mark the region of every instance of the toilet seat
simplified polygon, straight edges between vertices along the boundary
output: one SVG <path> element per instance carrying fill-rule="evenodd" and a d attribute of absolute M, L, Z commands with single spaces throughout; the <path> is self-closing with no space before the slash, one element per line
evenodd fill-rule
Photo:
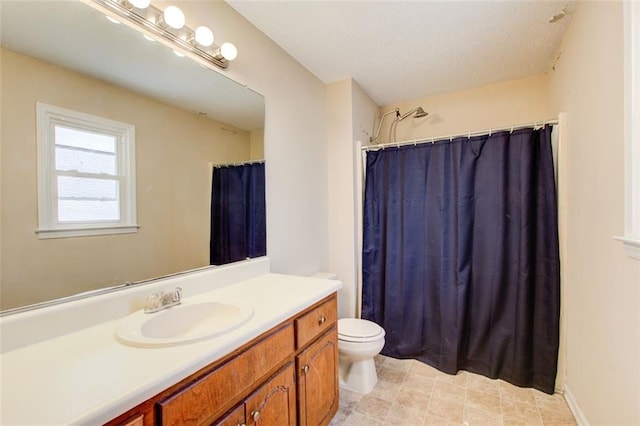
<path fill-rule="evenodd" d="M 384 337 L 385 333 L 384 329 L 374 322 L 362 319 L 348 318 L 338 319 L 338 340 L 353 342 L 369 342 L 377 340 Z"/>

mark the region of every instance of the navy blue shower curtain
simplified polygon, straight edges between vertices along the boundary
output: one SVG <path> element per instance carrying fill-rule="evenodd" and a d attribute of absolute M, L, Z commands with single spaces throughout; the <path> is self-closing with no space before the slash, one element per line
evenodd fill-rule
<path fill-rule="evenodd" d="M 416 358 L 449 374 L 464 370 L 507 381 L 518 386 L 531 387 L 553 394 L 557 365 L 560 298 L 556 195 L 551 143 L 551 127 L 537 130 L 525 129 L 470 138 L 464 138 L 368 152 L 366 162 L 364 221 L 362 317 L 380 324 L 386 331 L 386 344 L 382 354 L 399 358 Z"/>
<path fill-rule="evenodd" d="M 250 163 L 245 165 L 214 167 L 212 182 L 211 219 L 210 262 L 214 266 L 266 255 L 265 173 L 264 163 Z"/>

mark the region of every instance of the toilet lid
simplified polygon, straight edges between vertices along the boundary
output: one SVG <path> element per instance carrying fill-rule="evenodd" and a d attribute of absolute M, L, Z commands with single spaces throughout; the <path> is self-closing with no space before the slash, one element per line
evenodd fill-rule
<path fill-rule="evenodd" d="M 353 341 L 363 341 L 374 340 L 384 336 L 385 332 L 379 325 L 371 321 L 361 319 L 345 318 L 338 320 L 338 338 L 342 340 Z"/>

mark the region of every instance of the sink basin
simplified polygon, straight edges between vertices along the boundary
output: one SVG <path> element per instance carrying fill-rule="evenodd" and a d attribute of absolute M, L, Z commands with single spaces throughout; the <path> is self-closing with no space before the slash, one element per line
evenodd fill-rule
<path fill-rule="evenodd" d="M 147 314 L 140 310 L 124 318 L 116 328 L 116 336 L 119 341 L 129 345 L 141 347 L 153 347 L 172 346 L 199 341 L 221 335 L 241 326 L 253 316 L 253 307 L 248 304 L 239 301 L 225 300 L 209 300 L 205 301 L 184 301 L 179 305 L 155 313 Z"/>

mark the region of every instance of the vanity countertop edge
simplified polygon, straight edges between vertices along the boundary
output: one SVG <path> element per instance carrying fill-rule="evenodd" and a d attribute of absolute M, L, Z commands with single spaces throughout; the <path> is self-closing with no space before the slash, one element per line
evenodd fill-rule
<path fill-rule="evenodd" d="M 338 281 L 268 273 L 194 296 L 199 299 L 216 298 L 240 299 L 253 305 L 254 313 L 250 320 L 235 330 L 217 337 L 193 343 L 161 348 L 139 348 L 125 345 L 115 340 L 114 331 L 122 317 L 47 340 L 6 352 L 1 355 L 1 424 L 102 424 L 143 402 L 206 366 L 216 361 L 277 325 L 340 289 L 343 285 Z"/>

